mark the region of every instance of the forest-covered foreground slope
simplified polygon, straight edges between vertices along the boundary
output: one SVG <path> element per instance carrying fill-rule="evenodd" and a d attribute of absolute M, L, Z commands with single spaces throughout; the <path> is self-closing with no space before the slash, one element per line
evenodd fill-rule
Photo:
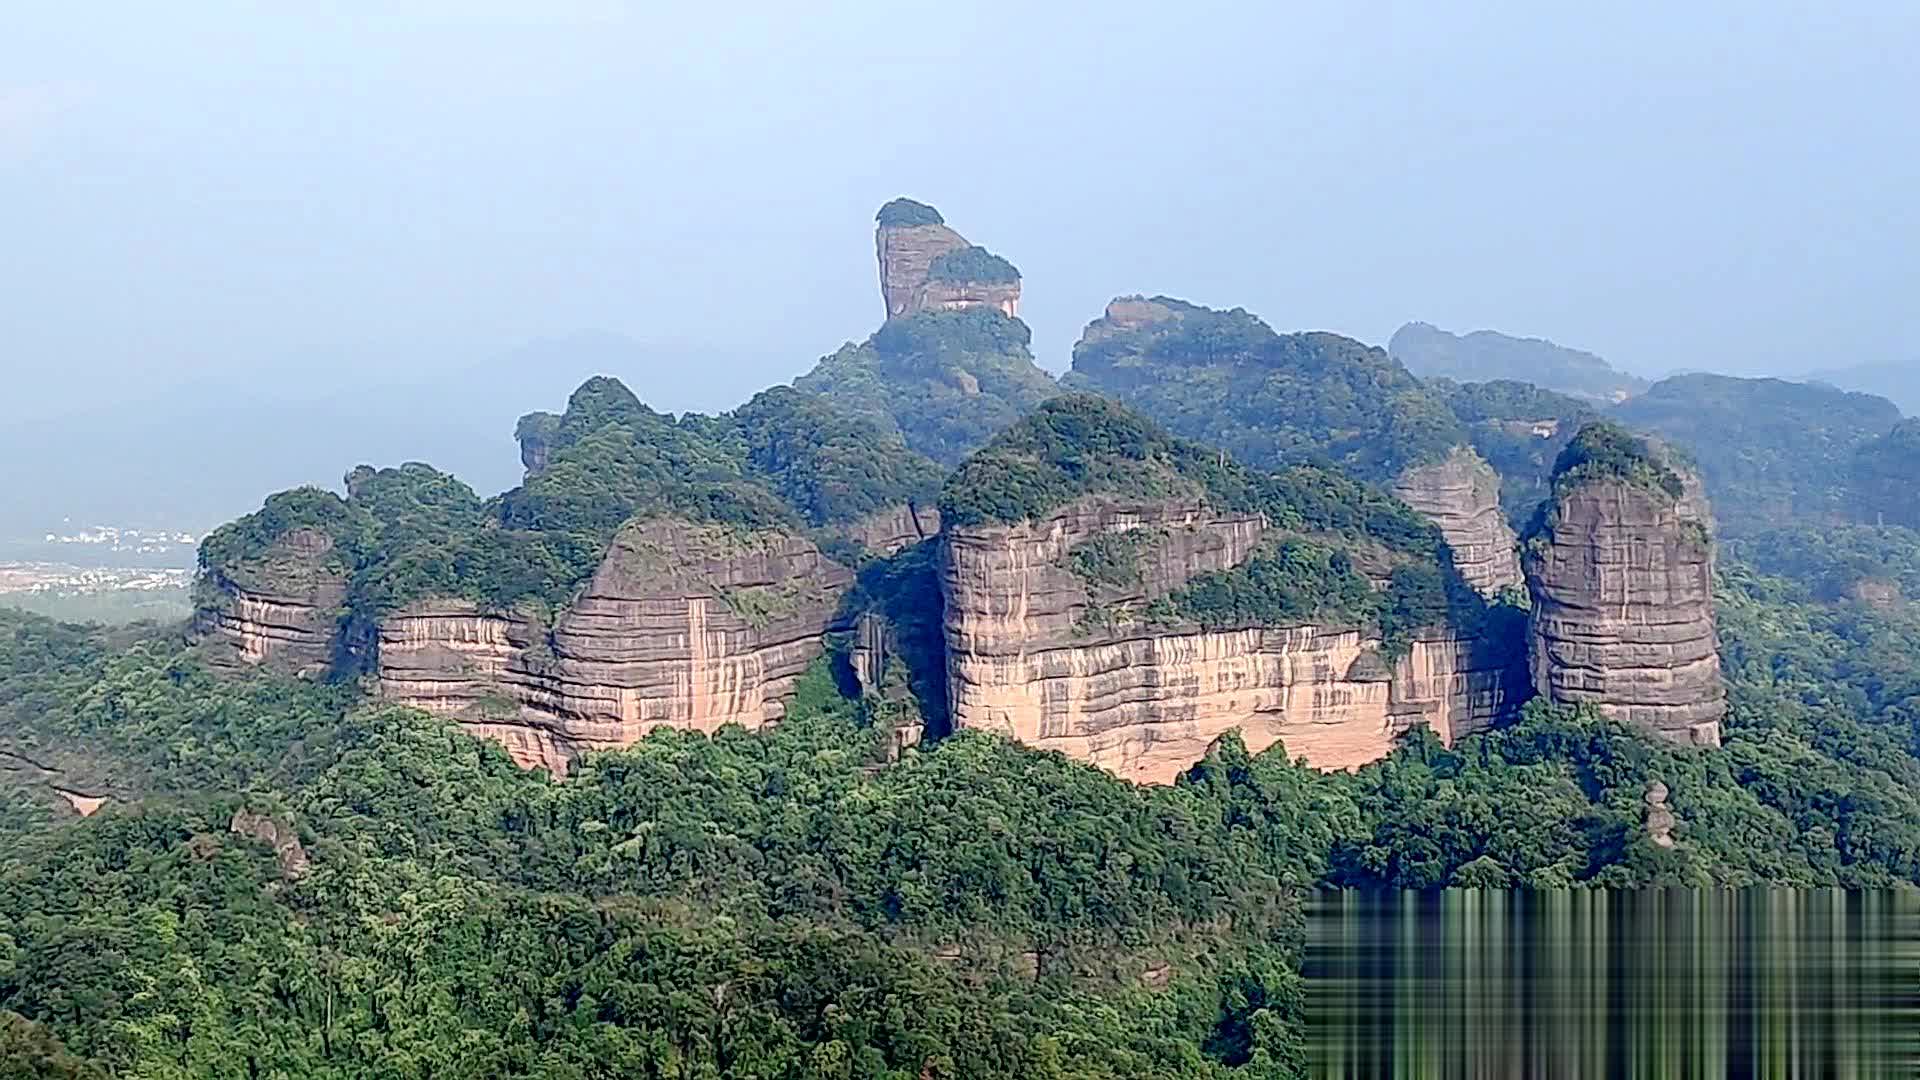
<path fill-rule="evenodd" d="M 515 768 L 501 749 L 418 713 L 373 704 L 353 689 L 269 676 L 215 679 L 166 631 L 106 633 L 0 612 L 0 1014 L 0 1061 L 33 1061 L 24 1076 L 277 1076 L 1286 1077 L 1301 1067 L 1300 890 L 1309 886 L 1602 885 L 1684 882 L 1878 885 L 1920 878 L 1920 683 L 1909 671 L 1920 628 L 1908 612 L 1816 603 L 1804 589 L 1733 566 L 1721 576 L 1719 610 L 1734 704 L 1722 752 L 1679 752 L 1582 713 L 1532 706 L 1519 724 L 1444 749 L 1424 736 L 1357 774 L 1324 774 L 1290 763 L 1281 747 L 1250 758 L 1231 736 L 1171 787 L 1137 788 L 1083 765 L 982 734 L 959 734 L 883 767 L 870 705 L 843 696 L 825 666 L 806 680 L 785 724 L 762 734 L 657 732 L 630 749 L 595 756 L 561 784 Z M 1652 842 L 1643 797 L 1653 779 L 1669 787 L 1675 846 Z M 57 784 L 110 800 L 81 820 L 52 791 Z"/>

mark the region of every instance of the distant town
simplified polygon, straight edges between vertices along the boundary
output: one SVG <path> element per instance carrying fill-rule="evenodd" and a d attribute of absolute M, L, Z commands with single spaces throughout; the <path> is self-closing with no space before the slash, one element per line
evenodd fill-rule
<path fill-rule="evenodd" d="M 0 593 L 52 593 L 84 595 L 127 590 L 156 592 L 181 590 L 190 586 L 192 571 L 184 568 L 92 568 L 60 563 L 0 563 Z"/>
<path fill-rule="evenodd" d="M 197 546 L 200 537 L 188 532 L 160 530 L 147 530 L 101 525 L 97 525 L 69 534 L 49 532 L 44 535 L 43 542 L 48 545 L 88 545 L 101 546 L 111 551 L 147 554 L 163 554 L 178 548 Z"/>
<path fill-rule="evenodd" d="M 182 530 L 100 524 L 78 527 L 64 521 L 53 528 L 0 539 L 0 604 L 72 621 L 126 622 L 135 619 L 172 619 L 186 613 L 200 536 Z"/>

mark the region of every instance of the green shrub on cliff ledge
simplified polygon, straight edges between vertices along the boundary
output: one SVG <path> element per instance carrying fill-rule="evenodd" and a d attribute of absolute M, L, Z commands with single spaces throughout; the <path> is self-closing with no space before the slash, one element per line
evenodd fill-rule
<path fill-rule="evenodd" d="M 1665 493 L 1677 500 L 1686 493 L 1682 478 L 1645 440 L 1610 422 L 1600 421 L 1584 426 L 1557 459 L 1553 475 L 1554 491 L 1561 496 L 1584 482 L 1595 479 L 1611 479 Z"/>
<path fill-rule="evenodd" d="M 876 223 L 882 227 L 909 227 L 944 224 L 944 218 L 933 206 L 904 197 L 898 197 L 884 204 L 876 214 Z"/>
<path fill-rule="evenodd" d="M 952 283 L 1013 284 L 1021 279 L 1016 267 L 1005 258 L 992 253 L 983 247 L 972 245 L 944 253 L 931 262 L 928 273 L 931 280 Z"/>

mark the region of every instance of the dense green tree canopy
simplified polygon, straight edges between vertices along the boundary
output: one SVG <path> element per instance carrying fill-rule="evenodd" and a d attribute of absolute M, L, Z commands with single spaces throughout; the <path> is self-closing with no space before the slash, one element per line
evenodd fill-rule
<path fill-rule="evenodd" d="M 1105 393 L 1151 416 L 1176 433 L 1217 446 L 1258 467 L 1326 460 L 1369 480 L 1388 480 L 1409 465 L 1435 459 L 1467 440 L 1463 427 L 1442 399 L 1425 388 L 1383 350 L 1329 333 L 1278 334 L 1244 309 L 1214 310 L 1165 297 L 1144 301 L 1166 314 L 1151 321 L 1119 325 L 1097 321 L 1077 345 L 1066 386 Z"/>
<path fill-rule="evenodd" d="M 1660 491 L 1675 500 L 1685 494 L 1684 482 L 1663 453 L 1657 451 L 1644 439 L 1613 423 L 1597 420 L 1581 428 L 1557 458 L 1553 473 L 1554 491 L 1561 493 L 1590 480 L 1616 480 Z"/>
<path fill-rule="evenodd" d="M 1848 508 L 1857 520 L 1868 523 L 1920 528 L 1920 420 L 1903 420 L 1884 435 L 1862 444 L 1854 452 L 1846 475 L 1851 487 L 1848 498 Z"/>
<path fill-rule="evenodd" d="M 899 434 L 821 397 L 782 387 L 765 392 L 729 414 L 675 417 L 649 409 L 618 380 L 596 376 L 577 389 L 563 414 L 531 414 L 520 421 L 521 437 L 538 442 L 538 465 L 519 487 L 486 501 L 457 479 L 418 462 L 387 469 L 359 467 L 347 476 L 347 499 L 311 488 L 273 495 L 262 510 L 216 532 L 202 548 L 205 565 L 228 567 L 261 557 L 283 533 L 300 526 L 320 529 L 337 539 L 332 561 L 351 575 L 349 608 L 367 618 L 426 597 L 459 597 L 501 610 L 527 601 L 562 608 L 598 565 L 618 528 L 636 518 L 664 516 L 757 529 L 825 529 L 849 523 L 881 509 L 934 498 L 942 475 L 937 464 L 907 448 Z"/>
<path fill-rule="evenodd" d="M 905 197 L 898 197 L 884 204 L 876 214 L 876 221 L 880 227 L 907 227 L 944 224 L 944 219 L 934 207 Z"/>
<path fill-rule="evenodd" d="M 930 280 L 955 283 L 1013 284 L 1020 280 L 1019 272 L 1011 262 L 977 245 L 972 245 L 941 254 L 931 262 L 928 273 Z"/>
<path fill-rule="evenodd" d="M 1688 451 L 1698 464 L 1719 523 L 1731 535 L 1799 521 L 1834 521 L 1845 511 L 1848 466 L 1858 448 L 1889 431 L 1900 419 L 1899 409 L 1884 399 L 1817 385 L 1696 373 L 1667 379 L 1612 410 L 1612 417 L 1632 428 L 1652 433 Z"/>
<path fill-rule="evenodd" d="M 988 308 L 971 308 L 954 311 L 929 311 L 890 320 L 864 343 L 844 346 L 793 383 L 797 389 L 820 396 L 900 437 L 915 451 L 945 465 L 953 465 L 1059 390 L 1053 379 L 1036 365 L 1029 350 L 1030 332 L 1023 322 Z"/>

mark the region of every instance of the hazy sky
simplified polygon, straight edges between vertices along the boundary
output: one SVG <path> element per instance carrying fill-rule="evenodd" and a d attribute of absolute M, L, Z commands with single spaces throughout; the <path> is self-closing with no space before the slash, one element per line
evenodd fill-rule
<path fill-rule="evenodd" d="M 936 204 L 965 235 L 1016 261 L 1041 363 L 1062 370 L 1080 329 L 1113 294 L 1145 291 L 1252 309 L 1281 329 L 1323 328 L 1382 343 L 1406 319 L 1549 336 L 1645 372 L 1687 367 L 1790 373 L 1909 356 L 1920 184 L 1920 4 L 1607 4 L 1554 15 L 1538 4 L 1010 3 L 646 4 L 585 0 L 90 5 L 12 0 L 0 38 L 0 365 L 24 410 L 84 427 L 110 401 L 246 394 L 296 398 L 484 370 L 525 341 L 603 330 L 652 346 L 622 377 L 659 408 L 725 408 L 879 322 L 871 230 L 877 204 L 901 192 Z M 557 404 L 577 372 L 556 371 L 551 400 L 516 401 L 489 430 L 527 408 Z"/>

